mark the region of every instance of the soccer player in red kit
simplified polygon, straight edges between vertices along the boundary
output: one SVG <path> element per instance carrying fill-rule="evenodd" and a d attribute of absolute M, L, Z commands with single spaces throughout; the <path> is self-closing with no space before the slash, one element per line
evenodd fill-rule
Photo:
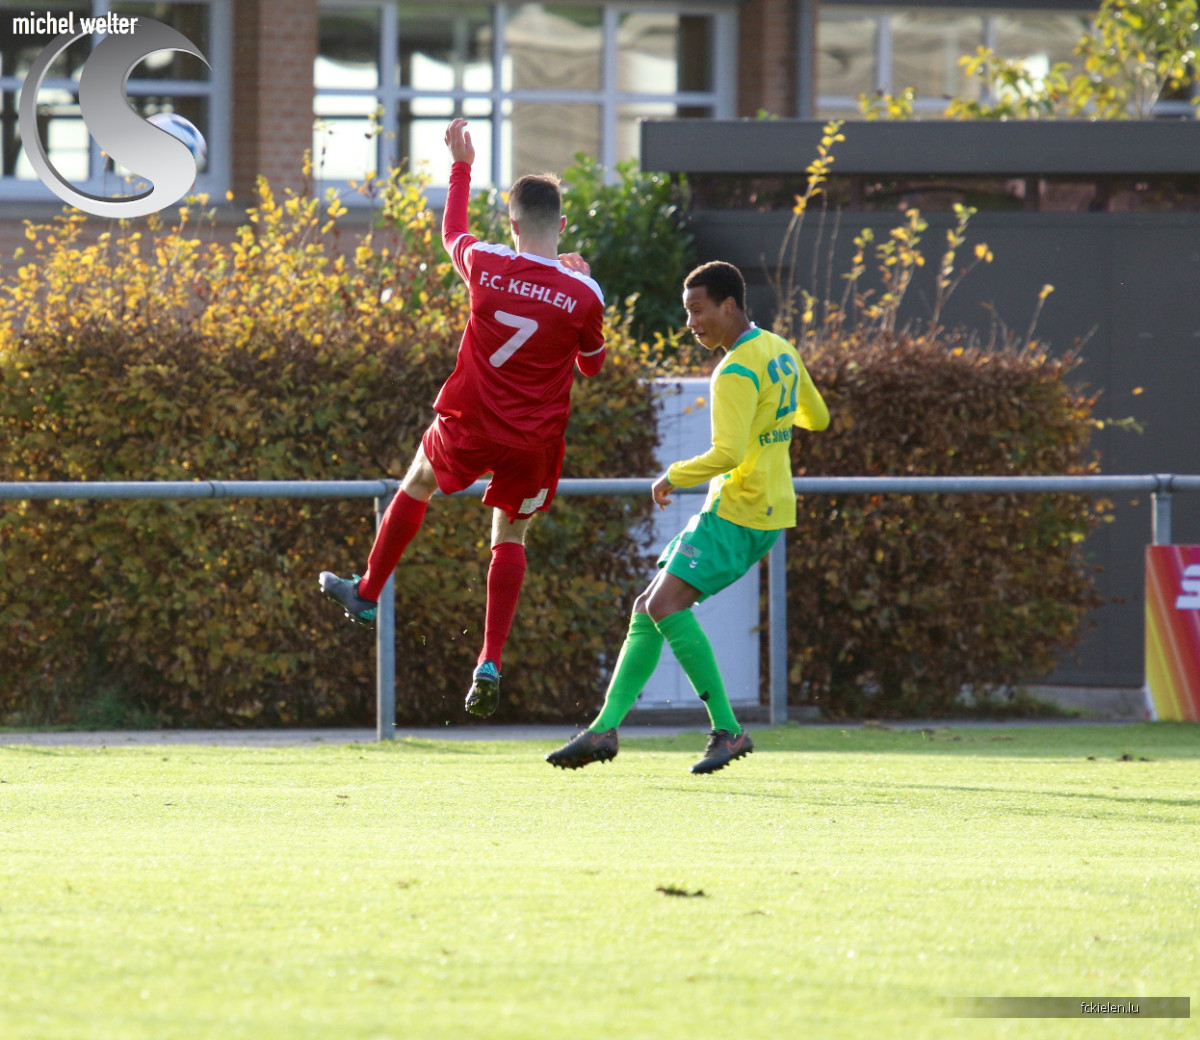
<path fill-rule="evenodd" d="M 402 486 L 383 516 L 362 578 L 343 579 L 328 570 L 320 574 L 320 588 L 358 622 L 374 625 L 380 593 L 421 524 L 434 490 L 454 494 L 490 472 L 491 478 L 482 498 L 493 510 L 484 640 L 466 702 L 468 712 L 490 716 L 498 707 L 501 654 L 513 621 L 526 567 L 524 539 L 533 515 L 550 507 L 560 477 L 574 368 L 591 377 L 600 371 L 604 358 L 602 293 L 578 254 L 558 254 L 558 239 L 564 227 L 559 179 L 550 174 L 523 176 L 509 190 L 509 212 L 514 248 L 480 242 L 468 231 L 468 201 L 474 150 L 464 118 L 449 123 L 444 137 L 453 161 L 442 227 L 443 243 L 470 292 L 470 314 L 453 371 L 434 401 L 435 418 L 426 431 Z"/>

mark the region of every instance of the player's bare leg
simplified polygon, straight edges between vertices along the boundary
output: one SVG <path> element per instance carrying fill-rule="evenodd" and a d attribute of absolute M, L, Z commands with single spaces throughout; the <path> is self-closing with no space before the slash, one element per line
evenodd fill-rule
<path fill-rule="evenodd" d="M 654 579 L 635 601 L 634 613 L 647 613 L 656 624 L 671 614 L 690 609 L 698 602 L 701 594 L 696 588 L 663 568 L 658 571 Z"/>
<path fill-rule="evenodd" d="M 437 481 L 433 468 L 426 455 L 423 446 L 418 445 L 414 458 L 401 486 L 402 491 L 414 498 L 428 503 L 437 489 Z"/>

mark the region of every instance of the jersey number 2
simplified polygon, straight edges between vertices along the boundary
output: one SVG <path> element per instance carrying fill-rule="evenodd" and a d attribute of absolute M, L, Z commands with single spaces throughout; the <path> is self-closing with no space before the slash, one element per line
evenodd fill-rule
<path fill-rule="evenodd" d="M 490 356 L 489 361 L 492 366 L 498 368 L 504 364 L 537 330 L 538 322 L 534 319 L 523 317 L 501 310 L 497 310 L 494 315 L 496 321 L 515 330 L 512 336 L 508 339 Z"/>
<path fill-rule="evenodd" d="M 799 380 L 799 374 L 790 356 L 782 354 L 768 363 L 768 373 L 773 383 L 784 382 L 780 387 L 780 402 L 776 414 L 776 419 L 780 419 L 797 410 L 797 388 Z M 787 375 L 791 376 L 790 388 L 784 379 Z"/>

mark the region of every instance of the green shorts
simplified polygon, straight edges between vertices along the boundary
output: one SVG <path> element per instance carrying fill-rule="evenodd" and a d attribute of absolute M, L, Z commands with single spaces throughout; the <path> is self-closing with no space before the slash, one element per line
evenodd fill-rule
<path fill-rule="evenodd" d="M 759 530 L 738 525 L 719 516 L 715 512 L 707 511 L 694 515 L 681 533 L 670 542 L 658 559 L 656 564 L 700 591 L 702 600 L 723 590 L 743 576 L 768 553 L 779 537 L 780 530 Z"/>

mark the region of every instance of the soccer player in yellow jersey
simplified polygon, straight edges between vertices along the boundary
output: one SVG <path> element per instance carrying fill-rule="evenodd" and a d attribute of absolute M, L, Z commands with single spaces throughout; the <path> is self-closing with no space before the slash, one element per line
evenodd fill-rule
<path fill-rule="evenodd" d="M 712 445 L 704 454 L 672 464 L 654 483 L 650 493 L 661 509 L 670 504 L 673 490 L 710 482 L 703 508 L 660 554 L 657 575 L 636 599 L 628 633 L 614 670 L 602 710 L 592 725 L 546 758 L 553 765 L 568 769 L 614 758 L 618 750 L 617 729 L 654 671 L 666 641 L 709 712 L 712 728 L 704 756 L 692 766 L 692 773 L 711 773 L 753 750 L 752 741 L 734 716 L 710 643 L 690 608 L 732 584 L 767 554 L 784 528 L 796 525 L 796 506 L 790 460 L 792 428 L 822 431 L 829 425 L 829 411 L 791 343 L 754 325 L 745 314 L 745 282 L 736 266 L 718 261 L 699 266 L 685 278 L 683 299 L 688 327 L 705 348 L 726 351 L 711 378 Z"/>

